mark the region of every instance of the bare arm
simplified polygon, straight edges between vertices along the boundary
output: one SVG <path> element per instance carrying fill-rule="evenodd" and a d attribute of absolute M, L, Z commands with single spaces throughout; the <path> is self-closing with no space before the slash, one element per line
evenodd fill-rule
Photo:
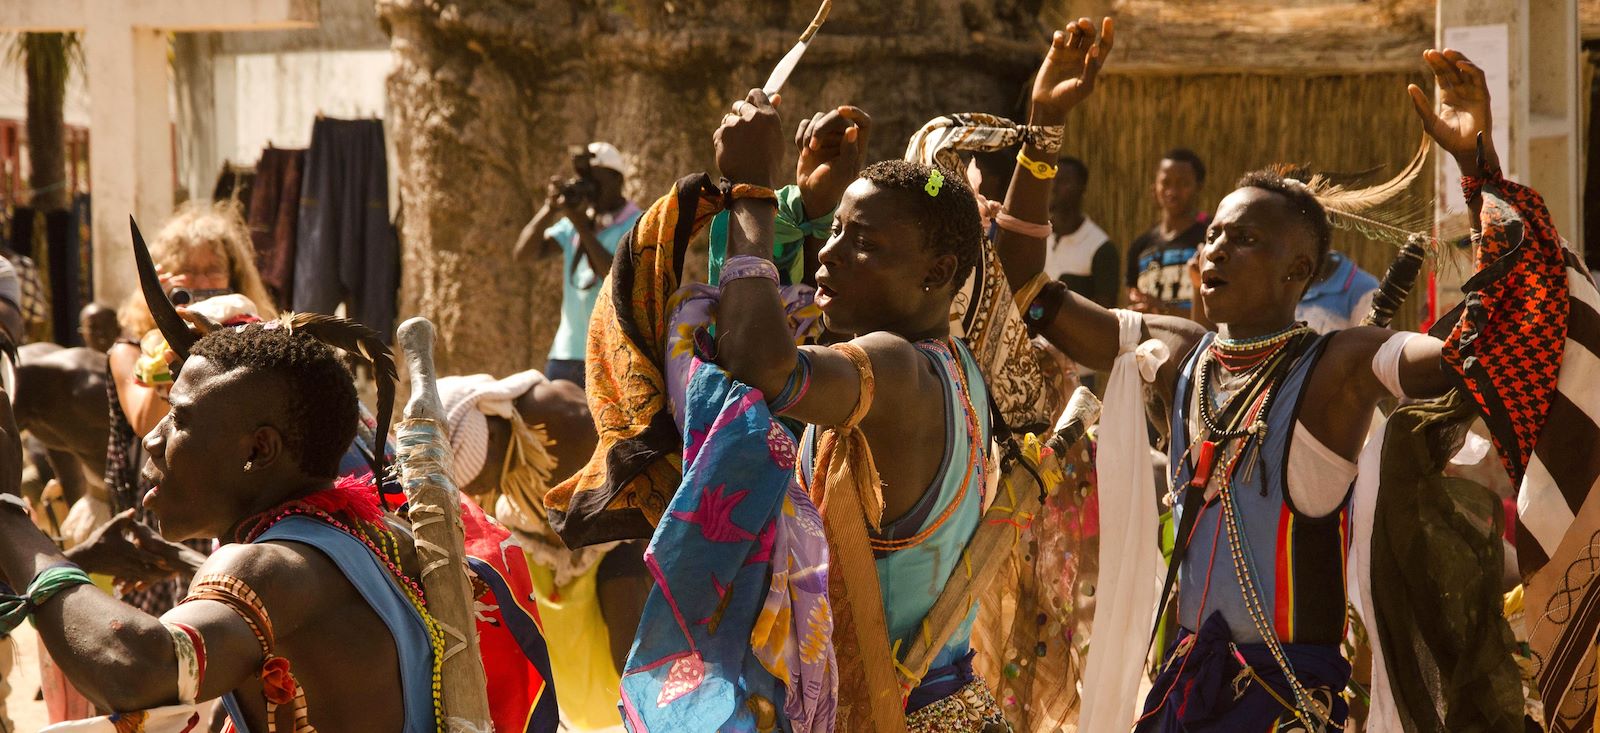
<path fill-rule="evenodd" d="M 1120 324 L 1115 313 L 1078 294 L 1067 292 L 1057 315 L 1043 327 L 1040 335 L 1074 361 L 1099 371 L 1109 371 L 1120 351 Z M 1159 396 L 1170 399 L 1183 358 L 1191 351 L 1206 331 L 1193 321 L 1173 316 L 1144 314 L 1141 340 L 1157 338 L 1167 345 L 1171 355 L 1159 371 L 1155 383 Z"/>
<path fill-rule="evenodd" d="M 1120 275 L 1120 260 L 1116 247 L 1109 240 L 1095 254 L 1091 264 L 1091 275 L 1093 283 L 1093 294 L 1091 299 L 1103 307 L 1111 308 L 1116 306 L 1119 289 Z"/>
<path fill-rule="evenodd" d="M 1053 36 L 1051 47 L 1035 78 L 1029 125 L 1052 127 L 1064 124 L 1068 112 L 1091 93 L 1102 61 L 1112 48 L 1114 28 L 1111 18 L 1104 19 L 1102 36 L 1096 43 L 1094 26 L 1088 18 L 1081 18 Z M 1017 233 L 1002 227 L 997 237 L 996 248 L 1009 284 L 1015 292 L 1042 271 L 1046 258 L 1045 239 Z M 1019 164 L 1014 173 L 1004 203 L 1004 212 L 1025 222 L 1048 223 L 1052 179 L 1040 179 Z M 1045 150 L 1028 141 L 1022 147 L 1022 155 L 1035 162 L 1055 166 L 1059 150 Z"/>
<path fill-rule="evenodd" d="M 33 621 L 52 658 L 79 691 L 106 710 L 126 712 L 178 703 L 176 658 L 171 636 L 161 621 L 184 623 L 199 632 L 207 651 L 206 669 L 197 699 L 210 700 L 238 687 L 259 672 L 263 660 L 258 640 L 237 613 L 219 602 L 203 600 L 180 605 L 159 619 L 114 599 L 92 586 L 77 586 L 59 593 L 32 614 Z M 201 575 L 219 571 L 246 580 L 271 610 L 271 621 L 278 638 L 288 637 L 306 623 L 315 605 L 281 597 L 304 588 L 339 582 L 327 569 L 280 545 L 227 545 L 200 568 Z M 67 561 L 20 511 L 0 511 L 0 565 L 9 580 L 33 577 L 46 568 Z"/>
<path fill-rule="evenodd" d="M 170 405 L 165 397 L 159 390 L 139 384 L 134 377 L 135 362 L 140 356 L 139 347 L 119 342 L 108 353 L 112 376 L 116 383 L 117 396 L 120 406 L 137 436 L 142 437 L 148 434 L 170 409 Z"/>
<path fill-rule="evenodd" d="M 569 212 L 569 219 L 572 219 L 580 250 L 595 273 L 602 276 L 610 271 L 613 259 L 612 253 L 606 251 L 603 245 L 599 241 L 593 220 L 584 215 L 574 218 Z"/>
<path fill-rule="evenodd" d="M 105 709 L 128 712 L 177 702 L 177 666 L 170 635 L 156 618 L 117 601 L 91 585 L 77 585 L 61 591 L 34 609 L 30 617 L 55 661 L 79 691 Z M 0 572 L 8 584 L 21 591 L 44 570 L 70 562 L 21 510 L 0 505 Z M 213 663 L 208 664 L 207 688 L 213 697 L 240 683 L 249 672 L 233 668 L 245 660 L 261 661 L 253 639 L 241 620 L 204 616 L 194 609 L 194 625 L 206 640 Z M 16 426 L 9 408 L 9 400 L 0 395 L 0 492 L 15 495 L 20 482 L 21 450 Z"/>
<path fill-rule="evenodd" d="M 1461 53 L 1452 49 L 1438 50 L 1429 49 L 1422 54 L 1439 87 L 1439 109 L 1435 111 L 1422 90 L 1415 84 L 1408 85 L 1408 93 L 1428 135 L 1434 139 L 1445 152 L 1453 157 L 1464 175 L 1478 177 L 1499 171 L 1498 157 L 1493 145 L 1490 98 L 1484 72 Z M 1479 202 L 1470 202 L 1474 230 L 1479 228 Z M 1483 166 L 1478 163 L 1478 143 L 1481 138 L 1483 145 Z"/>
<path fill-rule="evenodd" d="M 545 235 L 546 231 L 558 221 L 560 195 L 560 178 L 552 177 L 547 185 L 545 201 L 530 221 L 521 231 L 513 250 L 513 260 L 521 261 L 530 255 L 541 256 L 556 244 Z"/>
<path fill-rule="evenodd" d="M 718 362 L 736 378 L 770 396 L 778 395 L 797 366 L 798 357 L 777 285 L 766 278 L 753 277 L 724 282 L 718 324 Z M 767 187 L 776 179 L 782 150 L 781 129 L 777 111 L 762 92 L 755 90 L 726 117 L 714 137 L 719 168 L 732 181 Z M 828 425 L 845 421 L 859 394 L 859 377 L 848 358 L 829 348 L 808 349 L 812 369 L 811 390 L 789 413 L 806 422 Z M 833 153 L 830 159 L 813 161 L 812 188 L 842 191 L 855 176 L 866 147 L 864 115 L 841 114 L 834 120 L 851 123 L 838 131 L 837 142 L 825 141 L 822 154 Z M 747 256 L 770 260 L 776 211 L 770 200 L 736 199 L 731 206 L 728 257 Z M 870 356 L 893 340 L 905 344 L 903 339 L 865 337 Z"/>

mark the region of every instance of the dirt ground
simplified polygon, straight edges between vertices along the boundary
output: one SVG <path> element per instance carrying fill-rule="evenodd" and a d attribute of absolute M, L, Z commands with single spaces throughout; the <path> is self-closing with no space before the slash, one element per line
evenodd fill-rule
<path fill-rule="evenodd" d="M 7 681 L 11 684 L 10 694 L 6 699 L 5 711 L 17 733 L 34 733 L 42 729 L 47 723 L 46 707 L 43 701 L 36 701 L 35 697 L 39 689 L 39 677 L 37 635 L 31 625 L 25 623 L 11 634 L 15 643 L 16 655 L 12 671 Z"/>

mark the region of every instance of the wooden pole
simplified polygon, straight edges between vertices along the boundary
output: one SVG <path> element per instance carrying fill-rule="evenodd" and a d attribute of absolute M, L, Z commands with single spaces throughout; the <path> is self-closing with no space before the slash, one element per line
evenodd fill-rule
<path fill-rule="evenodd" d="M 448 477 L 449 444 L 442 427 L 443 410 L 438 393 L 433 355 L 434 329 L 428 320 L 420 317 L 409 319 L 398 328 L 398 339 L 406 354 L 413 392 L 396 431 L 401 481 L 407 498 L 428 607 L 445 636 L 441 669 L 442 701 L 447 731 L 451 733 L 487 733 L 493 729 L 486 692 L 486 679 L 476 637 L 471 586 L 468 575 L 457 489 Z"/>

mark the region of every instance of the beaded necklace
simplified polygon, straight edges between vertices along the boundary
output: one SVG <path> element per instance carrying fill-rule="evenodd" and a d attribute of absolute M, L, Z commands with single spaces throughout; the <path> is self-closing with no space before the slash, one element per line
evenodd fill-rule
<path fill-rule="evenodd" d="M 1202 490 L 1208 485 L 1217 461 L 1234 439 L 1244 439 L 1229 463 L 1230 473 L 1240 454 L 1251 453 L 1245 464 L 1246 480 L 1253 473 L 1256 455 L 1266 438 L 1267 426 L 1265 421 L 1275 398 L 1277 385 L 1287 374 L 1310 331 L 1298 326 L 1256 341 L 1273 340 L 1265 346 L 1270 350 L 1262 361 L 1242 374 L 1233 376 L 1241 385 L 1217 405 L 1217 390 L 1214 380 L 1212 350 L 1201 356 L 1196 376 L 1200 417 L 1205 433 L 1200 441 L 1190 443 L 1185 455 L 1196 451 L 1194 471 L 1189 486 Z M 1177 490 L 1176 474 L 1184 462 L 1173 464 L 1175 494 Z"/>
<path fill-rule="evenodd" d="M 1303 323 L 1296 323 L 1270 334 L 1246 339 L 1230 339 L 1218 337 L 1213 340 L 1209 350 L 1210 355 L 1230 373 L 1244 372 L 1255 368 L 1282 351 L 1284 347 L 1299 336 L 1312 333 L 1311 329 Z"/>
<path fill-rule="evenodd" d="M 401 559 L 398 540 L 383 522 L 376 493 L 350 490 L 355 486 L 365 486 L 356 480 L 346 478 L 333 488 L 290 501 L 247 519 L 236 533 L 235 540 L 241 543 L 252 543 L 274 525 L 292 516 L 303 516 L 321 521 L 357 539 L 385 566 L 421 619 L 428 635 L 432 654 L 431 689 L 436 726 L 440 730 L 447 729 L 442 700 L 442 664 L 445 654 L 445 641 L 442 629 L 426 607 L 426 597 L 421 586 L 401 569 Z M 335 513 L 345 515 L 349 523 L 336 517 Z"/>

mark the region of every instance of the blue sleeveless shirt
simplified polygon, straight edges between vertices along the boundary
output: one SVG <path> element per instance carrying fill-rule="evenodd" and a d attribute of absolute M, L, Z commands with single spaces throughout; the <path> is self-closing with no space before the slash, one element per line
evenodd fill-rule
<path fill-rule="evenodd" d="M 968 348 L 958 339 L 917 341 L 914 346 L 932 364 L 944 387 L 938 396 L 945 406 L 945 434 L 943 459 L 933 481 L 913 508 L 903 516 L 884 523 L 872 540 L 906 542 L 907 548 L 874 553 L 890 642 L 897 645 L 902 661 L 921 625 L 955 570 L 981 519 L 982 501 L 988 478 L 986 456 L 991 433 L 989 396 L 980 371 Z M 966 619 L 931 662 L 930 671 L 951 665 L 967 654 L 978 607 L 975 602 Z M 808 486 L 813 468 L 816 430 L 809 430 L 802 447 L 800 464 Z M 929 533 L 918 542 L 909 541 L 925 532 Z M 970 428 L 976 428 L 977 441 L 973 442 Z"/>
<path fill-rule="evenodd" d="M 1346 601 L 1345 560 L 1349 548 L 1348 491 L 1335 512 L 1323 517 L 1308 517 L 1295 507 L 1287 486 L 1288 459 L 1300 407 L 1311 373 L 1332 334 L 1318 337 L 1298 356 L 1278 388 L 1266 416 L 1267 433 L 1257 456 L 1245 455 L 1234 469 L 1231 491 L 1238 515 L 1245 556 L 1237 559 L 1253 579 L 1272 630 L 1282 643 L 1338 644 L 1344 638 Z M 1224 521 L 1220 496 L 1202 503 L 1179 574 L 1177 612 L 1180 625 L 1195 631 L 1214 613 L 1221 613 L 1237 643 L 1265 643 L 1247 608 Z M 1172 486 L 1184 492 L 1206 490 L 1187 487 L 1194 474 L 1199 445 L 1191 452 L 1190 418 L 1199 360 L 1204 358 L 1216 334 L 1206 334 L 1186 362 L 1177 383 L 1171 418 L 1169 461 L 1174 470 Z M 1227 465 L 1219 445 L 1215 471 Z M 1182 498 L 1175 502 L 1175 520 L 1182 520 Z"/>
<path fill-rule="evenodd" d="M 387 568 L 360 540 L 329 524 L 304 516 L 291 516 L 280 521 L 259 536 L 254 542 L 293 541 L 316 548 L 334 563 L 387 626 L 396 643 L 405 716 L 404 733 L 428 733 L 436 729 L 432 695 L 432 651 L 426 627 Z M 228 693 L 221 699 L 238 733 L 250 733 L 241 709 L 233 693 Z"/>

